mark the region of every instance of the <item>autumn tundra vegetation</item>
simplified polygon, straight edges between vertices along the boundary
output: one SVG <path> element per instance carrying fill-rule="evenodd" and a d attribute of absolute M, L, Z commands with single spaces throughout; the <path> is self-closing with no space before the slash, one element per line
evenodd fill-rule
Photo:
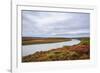
<path fill-rule="evenodd" d="M 36 37 L 32 38 L 34 37 L 23 37 L 22 40 L 22 45 L 27 45 L 36 44 L 40 44 L 51 43 L 62 42 L 71 40 L 72 39 L 64 38 L 53 38 L 49 37 L 51 38 L 46 38 Z"/>
<path fill-rule="evenodd" d="M 32 54 L 27 56 L 23 56 L 22 58 L 22 62 L 35 62 L 50 61 L 57 61 L 72 60 L 85 60 L 90 59 L 90 38 L 76 38 L 79 39 L 81 42 L 79 44 L 71 46 L 64 46 L 60 48 L 53 49 L 53 47 L 51 50 L 45 51 L 38 51 Z M 49 42 L 50 43 L 56 41 L 56 42 L 60 42 L 61 40 L 61 39 L 57 39 L 53 39 L 53 41 L 47 41 L 42 43 L 46 43 Z M 25 41 L 24 39 L 24 43 L 21 43 L 25 45 L 25 44 L 29 42 L 25 42 Z M 62 39 L 63 42 L 64 41 L 66 40 L 65 39 Z M 66 39 L 67 40 L 71 40 L 70 39 Z M 40 40 L 43 41 L 43 39 Z M 29 43 L 30 44 L 33 42 Z M 50 38 L 49 40 L 51 40 Z M 38 43 L 37 41 L 36 43 Z M 40 41 L 39 43 L 41 43 Z M 36 42 L 36 39 L 35 40 Z"/>

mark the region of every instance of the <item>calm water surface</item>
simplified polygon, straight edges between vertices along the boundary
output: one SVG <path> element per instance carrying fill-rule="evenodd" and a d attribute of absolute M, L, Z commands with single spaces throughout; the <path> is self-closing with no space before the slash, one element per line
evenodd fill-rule
<path fill-rule="evenodd" d="M 40 44 L 27 45 L 23 45 L 22 48 L 22 56 L 26 56 L 34 53 L 38 51 L 46 51 L 52 49 L 60 48 L 64 46 L 70 46 L 75 45 L 80 43 L 80 40 L 76 39 L 72 39 L 71 41 L 62 42 L 54 43 Z"/>

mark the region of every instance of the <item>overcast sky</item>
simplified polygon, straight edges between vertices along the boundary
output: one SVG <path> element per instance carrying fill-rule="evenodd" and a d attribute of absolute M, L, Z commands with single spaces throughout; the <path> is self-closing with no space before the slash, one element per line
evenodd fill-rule
<path fill-rule="evenodd" d="M 61 12 L 51 12 L 35 11 L 22 11 L 22 36 L 35 37 L 88 37 L 90 33 L 89 29 L 90 30 L 89 26 L 90 28 L 90 22 L 89 24 L 90 17 L 89 13 L 79 13 L 65 12 L 67 13 Z"/>

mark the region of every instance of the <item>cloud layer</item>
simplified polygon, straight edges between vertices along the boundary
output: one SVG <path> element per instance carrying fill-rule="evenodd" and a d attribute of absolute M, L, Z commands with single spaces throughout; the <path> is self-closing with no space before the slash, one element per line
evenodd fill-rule
<path fill-rule="evenodd" d="M 79 13 L 65 12 L 67 13 L 61 12 L 50 12 L 34 11 L 22 11 L 22 36 L 38 37 L 85 37 L 89 36 L 90 32 L 89 30 L 91 29 L 89 27 L 91 26 L 89 25 L 90 15 L 87 13 Z"/>

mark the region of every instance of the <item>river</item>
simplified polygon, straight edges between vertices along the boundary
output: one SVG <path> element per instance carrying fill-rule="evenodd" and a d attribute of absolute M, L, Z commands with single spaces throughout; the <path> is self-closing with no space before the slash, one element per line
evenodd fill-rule
<path fill-rule="evenodd" d="M 53 43 L 39 44 L 25 45 L 22 46 L 22 56 L 26 56 L 34 53 L 38 51 L 46 51 L 52 49 L 60 48 L 64 46 L 72 46 L 80 43 L 80 40 L 76 39 L 72 39 L 72 40 L 64 42 Z"/>

